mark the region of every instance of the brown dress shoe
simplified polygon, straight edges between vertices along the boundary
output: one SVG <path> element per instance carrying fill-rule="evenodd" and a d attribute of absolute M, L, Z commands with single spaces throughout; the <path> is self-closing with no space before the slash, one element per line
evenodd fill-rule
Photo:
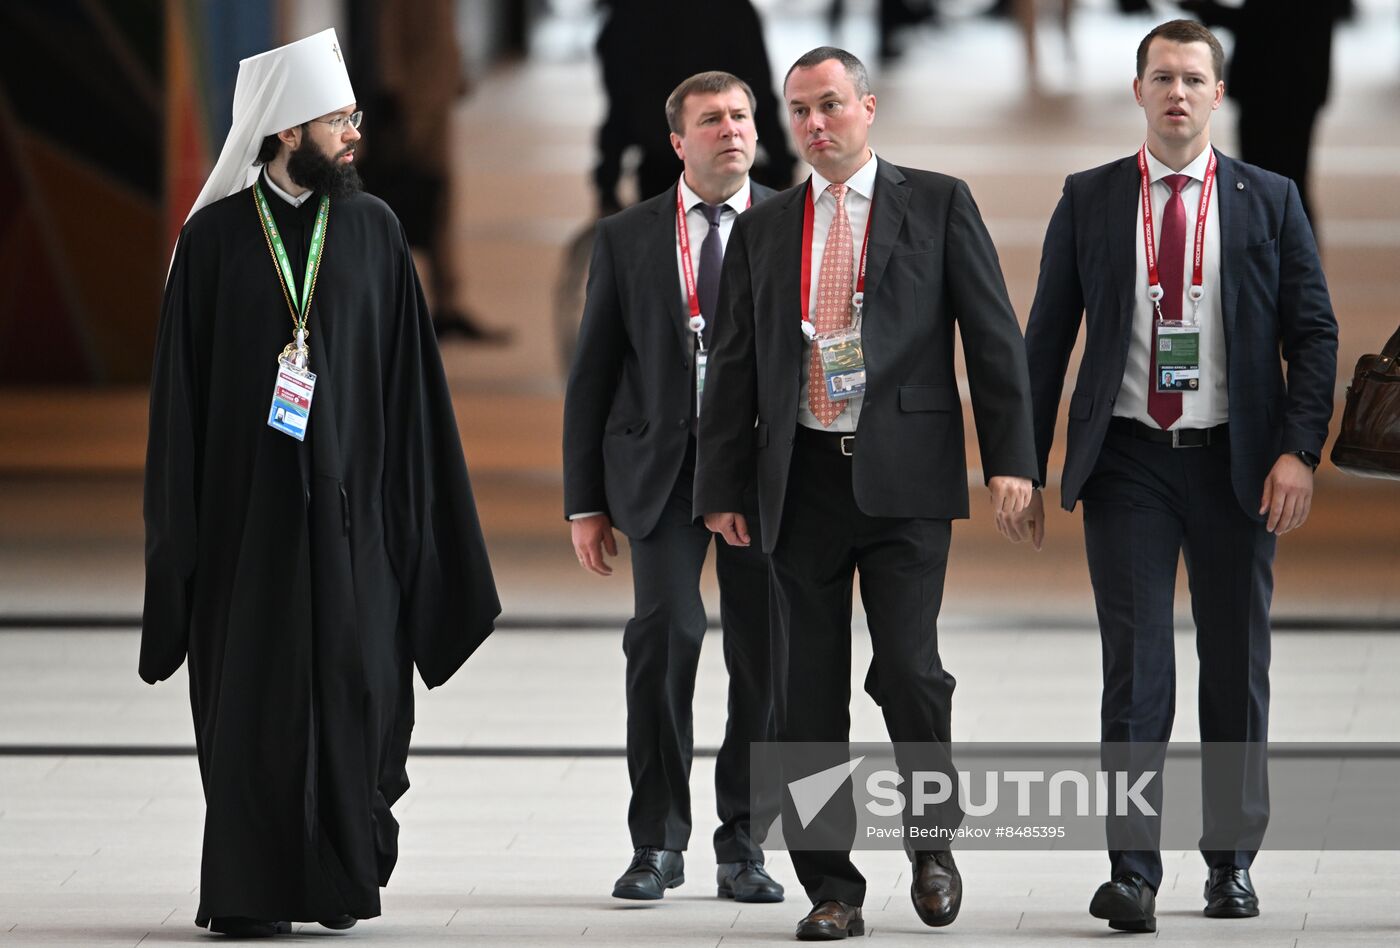
<path fill-rule="evenodd" d="M 946 851 L 916 853 L 910 898 L 919 917 L 927 926 L 940 927 L 951 924 L 957 917 L 960 907 L 962 895 L 962 880 L 951 853 Z"/>
<path fill-rule="evenodd" d="M 860 907 L 834 900 L 828 900 L 816 904 L 796 928 L 797 940 L 834 940 L 865 935 L 865 928 Z"/>

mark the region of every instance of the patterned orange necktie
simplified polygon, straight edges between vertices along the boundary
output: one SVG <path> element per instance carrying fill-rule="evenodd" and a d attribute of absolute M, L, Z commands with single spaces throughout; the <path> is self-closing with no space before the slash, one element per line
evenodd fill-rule
<path fill-rule="evenodd" d="M 814 329 L 819 334 L 841 329 L 851 325 L 851 302 L 853 291 L 853 237 L 844 202 L 847 185 L 832 183 L 827 189 L 836 199 L 835 213 L 827 233 L 819 274 L 814 323 Z M 830 426 L 846 407 L 847 402 L 843 400 L 833 402 L 828 398 L 819 345 L 814 341 L 809 344 L 811 350 L 808 377 L 809 410 L 824 428 Z"/>

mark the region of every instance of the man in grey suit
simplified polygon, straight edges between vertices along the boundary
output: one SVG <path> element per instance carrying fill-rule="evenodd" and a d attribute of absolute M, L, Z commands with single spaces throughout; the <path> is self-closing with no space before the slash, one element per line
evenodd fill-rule
<path fill-rule="evenodd" d="M 1268 821 L 1267 742 L 1272 572 L 1277 537 L 1301 526 L 1309 514 L 1315 469 L 1327 436 L 1336 370 L 1337 326 L 1311 227 L 1294 182 L 1212 149 L 1209 124 L 1224 95 L 1222 47 L 1208 29 L 1193 21 L 1175 20 L 1156 27 L 1139 45 L 1133 91 L 1146 119 L 1146 141 L 1137 154 L 1070 176 L 1047 230 L 1037 290 L 1026 333 L 1040 479 L 1044 480 L 1066 368 L 1082 323 L 1085 328 L 1084 353 L 1068 409 L 1068 440 L 1060 493 L 1066 511 L 1083 500 L 1085 543 L 1104 651 L 1101 729 L 1105 760 L 1125 751 L 1156 766 L 1170 737 L 1176 701 L 1173 618 L 1178 561 L 1185 555 L 1200 664 L 1199 709 L 1204 794 L 1205 915 L 1217 918 L 1256 917 L 1260 909 L 1249 871 Z M 1094 895 L 1089 912 L 1120 931 L 1151 932 L 1156 929 L 1155 894 L 1163 876 L 1156 821 L 1109 823 L 1111 877 Z M 1045 531 L 1043 501 L 1038 491 L 1012 531 L 1040 548 Z"/>
<path fill-rule="evenodd" d="M 1028 502 L 1036 469 L 1024 347 L 991 240 L 965 183 L 947 176 L 896 166 L 874 156 L 866 141 L 877 108 L 863 64 L 847 51 L 822 46 L 798 59 L 783 84 L 791 130 L 814 176 L 739 218 L 729 246 L 713 333 L 710 408 L 701 415 L 695 510 L 734 547 L 760 545 L 771 554 L 779 655 L 788 654 L 779 682 L 778 733 L 782 741 L 846 743 L 849 735 L 850 625 L 853 574 L 858 569 L 874 654 L 868 687 L 880 702 L 892 741 L 947 753 L 953 680 L 938 660 L 937 626 L 952 520 L 969 515 L 962 410 L 954 364 L 954 329 L 961 331 L 983 465 L 999 527 Z M 844 850 L 791 848 L 794 865 L 814 907 L 796 929 L 801 939 L 838 938 L 863 933 L 864 879 L 850 860 L 849 836 Z M 911 894 L 919 916 L 929 925 L 949 925 L 960 909 L 961 878 L 947 845 L 916 851 Z M 757 465 L 759 524 L 744 512 L 744 489 Z M 962 817 L 954 803 L 920 821 L 954 829 Z M 785 833 L 799 826 L 788 797 L 783 804 Z M 901 757 L 901 770 L 932 770 L 921 762 Z"/>
<path fill-rule="evenodd" d="M 634 857 L 612 892 L 619 899 L 658 899 L 684 881 L 683 858 L 691 830 L 689 780 L 693 745 L 691 704 L 706 618 L 698 584 L 711 537 L 692 512 L 696 416 L 703 404 L 708 319 L 714 311 L 725 241 L 738 215 L 773 193 L 747 178 L 755 156 L 754 95 L 747 84 L 727 72 L 705 72 L 681 82 L 665 104 L 672 146 L 685 165 L 676 187 L 598 223 L 580 336 L 566 394 L 564 431 L 565 507 L 579 564 L 602 576 L 612 573 L 605 557 L 617 555 L 613 524 L 630 538 L 636 608 L 622 639 L 627 661 L 627 751 L 632 794 L 628 817 Z M 749 743 L 771 739 L 773 731 L 767 562 L 761 552 L 716 545 L 724 655 L 730 678 L 728 723 L 716 763 L 716 798 L 721 823 L 715 835 L 719 896 L 747 902 L 781 902 L 784 889 L 765 872 L 760 844 L 763 816 L 751 808 Z"/>

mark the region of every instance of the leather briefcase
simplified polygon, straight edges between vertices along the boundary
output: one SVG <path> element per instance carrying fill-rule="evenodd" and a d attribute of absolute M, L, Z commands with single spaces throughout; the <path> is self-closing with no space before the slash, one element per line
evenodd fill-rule
<path fill-rule="evenodd" d="M 1359 359 L 1351 382 L 1347 390 L 1345 407 L 1340 431 L 1331 451 L 1332 463 L 1346 472 L 1363 476 L 1400 479 L 1400 329 L 1396 330 L 1380 354 L 1364 355 Z"/>

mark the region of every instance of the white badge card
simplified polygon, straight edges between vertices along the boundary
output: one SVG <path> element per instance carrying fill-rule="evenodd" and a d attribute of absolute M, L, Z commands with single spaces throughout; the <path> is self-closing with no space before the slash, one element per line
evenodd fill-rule
<path fill-rule="evenodd" d="M 300 441 L 304 440 L 316 379 L 316 374 L 299 370 L 285 362 L 280 362 L 267 424 L 271 427 Z"/>
<path fill-rule="evenodd" d="M 705 384 L 708 355 L 705 351 L 698 351 L 696 355 L 696 412 L 698 417 L 701 407 Z"/>
<path fill-rule="evenodd" d="M 866 375 L 860 331 L 854 327 L 816 335 L 816 342 L 819 348 L 828 397 L 832 401 L 847 400 L 863 394 L 866 386 Z"/>
<path fill-rule="evenodd" d="M 1177 321 L 1157 322 L 1157 349 L 1154 355 L 1154 376 L 1156 391 L 1161 393 L 1198 391 L 1200 384 L 1200 332 L 1199 325 Z"/>

